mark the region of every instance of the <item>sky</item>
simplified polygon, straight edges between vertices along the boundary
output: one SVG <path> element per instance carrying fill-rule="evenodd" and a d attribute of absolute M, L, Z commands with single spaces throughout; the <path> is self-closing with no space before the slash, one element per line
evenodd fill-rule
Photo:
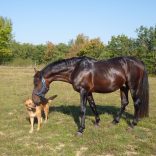
<path fill-rule="evenodd" d="M 156 24 L 156 0 L 0 0 L 0 16 L 2 16 L 11 19 L 13 26 L 13 32 L 14 38 L 17 42 L 26 43 L 41 44 L 45 44 L 48 40 L 55 44 L 62 43 L 68 43 L 71 39 L 75 39 L 77 35 L 82 33 L 90 38 L 90 39 L 99 37 L 106 45 L 110 40 L 111 36 L 115 36 L 124 34 L 129 37 L 134 38 L 137 36 L 136 29 L 142 25 L 146 27 L 155 26 Z"/>

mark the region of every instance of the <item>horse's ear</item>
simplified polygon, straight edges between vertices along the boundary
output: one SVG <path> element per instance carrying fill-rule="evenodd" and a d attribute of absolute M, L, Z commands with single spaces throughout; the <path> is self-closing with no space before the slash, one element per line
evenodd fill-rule
<path fill-rule="evenodd" d="M 34 68 L 35 73 L 37 73 L 38 72 L 36 68 Z"/>

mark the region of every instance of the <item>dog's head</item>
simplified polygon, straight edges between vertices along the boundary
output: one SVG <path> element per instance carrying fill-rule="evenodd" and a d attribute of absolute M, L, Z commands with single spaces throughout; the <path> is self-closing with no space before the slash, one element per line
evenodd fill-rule
<path fill-rule="evenodd" d="M 27 101 L 26 99 L 24 103 L 26 107 L 26 108 L 31 111 L 32 110 L 36 108 L 36 106 L 31 99 L 27 99 Z M 42 99 L 40 104 L 44 105 L 48 103 L 50 104 L 52 101 L 54 99 L 58 96 L 56 95 L 49 97 L 48 99 L 44 98 Z"/>
<path fill-rule="evenodd" d="M 31 99 L 27 99 L 24 103 L 27 109 L 30 110 L 34 109 L 35 107 L 35 105 Z"/>

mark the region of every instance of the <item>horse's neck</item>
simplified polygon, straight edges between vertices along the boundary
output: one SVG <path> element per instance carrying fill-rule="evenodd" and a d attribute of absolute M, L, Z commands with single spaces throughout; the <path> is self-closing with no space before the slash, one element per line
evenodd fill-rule
<path fill-rule="evenodd" d="M 73 70 L 72 68 L 67 70 L 66 70 L 58 72 L 59 73 L 53 74 L 53 75 L 51 79 L 51 83 L 53 81 L 62 81 L 66 82 L 71 83 L 71 79 L 69 78 L 71 78 L 71 74 Z"/>
<path fill-rule="evenodd" d="M 84 59 L 83 57 L 78 57 L 80 58 L 75 58 L 67 59 L 63 61 L 61 61 L 55 62 L 49 65 L 43 69 L 43 73 L 45 74 L 43 74 L 47 79 L 48 77 L 50 84 L 53 81 L 64 81 L 70 83 L 71 83 L 71 82 L 70 78 L 73 71 L 78 62 Z"/>
<path fill-rule="evenodd" d="M 70 78 L 72 73 L 74 69 L 74 67 L 62 67 L 64 68 L 56 69 L 58 70 L 52 69 L 48 74 L 47 73 L 45 77 L 47 77 L 47 78 L 51 84 L 52 81 L 62 81 L 66 82 L 71 83 L 71 82 Z"/>

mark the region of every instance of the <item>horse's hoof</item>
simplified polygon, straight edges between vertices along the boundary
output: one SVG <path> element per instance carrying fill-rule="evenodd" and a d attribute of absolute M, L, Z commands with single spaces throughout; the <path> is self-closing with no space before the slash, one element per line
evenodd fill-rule
<path fill-rule="evenodd" d="M 99 123 L 96 123 L 94 124 L 95 128 L 99 128 Z"/>
<path fill-rule="evenodd" d="M 81 137 L 83 133 L 78 131 L 76 134 L 76 136 Z"/>
<path fill-rule="evenodd" d="M 112 124 L 116 125 L 117 124 L 120 122 L 115 119 L 112 121 Z"/>
<path fill-rule="evenodd" d="M 134 124 L 130 122 L 130 126 L 132 129 L 136 126 Z"/>
<path fill-rule="evenodd" d="M 135 126 L 136 125 L 132 122 L 130 122 L 130 127 L 133 129 Z"/>
<path fill-rule="evenodd" d="M 130 127 L 133 128 L 138 124 L 132 121 L 131 123 L 130 121 Z"/>

